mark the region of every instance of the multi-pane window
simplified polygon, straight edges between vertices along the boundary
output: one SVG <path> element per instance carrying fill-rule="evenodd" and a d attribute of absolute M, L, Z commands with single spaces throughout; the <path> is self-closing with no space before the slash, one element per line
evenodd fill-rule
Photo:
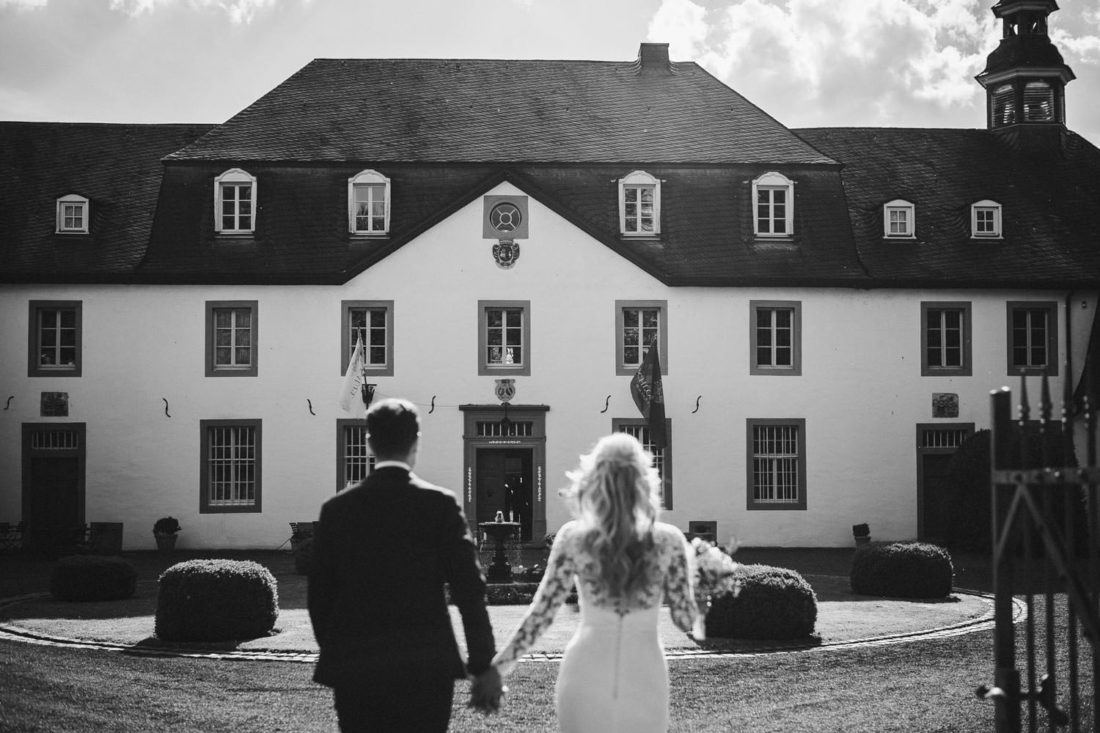
<path fill-rule="evenodd" d="M 748 460 L 748 488 L 747 505 L 749 509 L 806 509 L 805 419 L 780 420 L 770 419 L 748 419 L 747 424 Z"/>
<path fill-rule="evenodd" d="M 376 376 L 392 376 L 394 364 L 393 357 L 393 301 L 343 301 L 343 332 L 341 342 L 340 372 L 344 372 L 352 357 L 357 343 L 361 339 L 364 346 L 365 369 Z"/>
<path fill-rule="evenodd" d="M 927 302 L 921 304 L 922 320 L 922 376 L 968 376 L 972 373 L 971 360 L 971 304 L 966 302 Z"/>
<path fill-rule="evenodd" d="M 1000 204 L 986 200 L 972 204 L 971 211 L 972 237 L 977 238 L 1000 238 L 1002 234 L 1002 217 Z"/>
<path fill-rule="evenodd" d="M 235 234 L 253 232 L 255 221 L 256 181 L 254 177 L 240 169 L 232 169 L 217 177 L 215 183 L 216 232 Z"/>
<path fill-rule="evenodd" d="M 30 337 L 29 349 L 28 376 L 81 376 L 81 316 L 82 306 L 79 301 L 30 301 L 29 333 Z"/>
<path fill-rule="evenodd" d="M 479 374 L 530 374 L 530 305 L 528 301 L 490 302 L 482 300 L 479 304 Z"/>
<path fill-rule="evenodd" d="M 750 343 L 751 355 L 750 374 L 764 374 L 797 376 L 801 374 L 801 303 L 794 301 L 750 301 L 751 326 Z"/>
<path fill-rule="evenodd" d="M 1008 302 L 1007 307 L 1008 374 L 1019 374 L 1025 371 L 1035 374 L 1045 373 L 1052 377 L 1058 374 L 1057 358 L 1057 305 L 1053 303 L 1027 302 Z"/>
<path fill-rule="evenodd" d="M 752 192 L 754 204 L 754 231 L 757 236 L 766 237 L 790 237 L 793 233 L 793 182 L 778 172 L 768 172 L 752 182 Z"/>
<path fill-rule="evenodd" d="M 390 180 L 374 170 L 366 170 L 349 179 L 349 231 L 354 234 L 374 235 L 387 233 L 389 228 L 389 208 Z"/>
<path fill-rule="evenodd" d="M 911 203 L 901 200 L 895 200 L 884 205 L 884 236 L 888 238 L 912 238 L 914 234 L 915 207 Z"/>
<path fill-rule="evenodd" d="M 206 376 L 257 376 L 257 301 L 238 301 L 212 302 L 206 303 L 207 319 L 207 353 Z"/>
<path fill-rule="evenodd" d="M 653 444 L 649 428 L 643 419 L 613 419 L 612 431 L 625 432 L 636 438 L 653 457 L 653 465 L 656 469 L 661 480 L 662 492 L 662 506 L 666 509 L 673 509 L 672 456 L 672 441 L 671 420 L 666 417 L 666 444 L 664 448 L 658 448 Z"/>
<path fill-rule="evenodd" d="M 641 364 L 648 349 L 653 343 L 657 343 L 662 374 L 667 373 L 668 358 L 666 321 L 667 301 L 616 301 L 616 373 L 620 375 L 633 375 Z"/>
<path fill-rule="evenodd" d="M 373 470 L 376 459 L 371 453 L 368 444 L 366 427 L 362 420 L 352 420 L 340 419 L 338 423 L 337 487 L 337 491 L 359 483 Z"/>
<path fill-rule="evenodd" d="M 56 232 L 61 233 L 87 233 L 89 229 L 88 224 L 88 199 L 74 194 L 61 197 L 57 201 L 57 213 Z"/>
<path fill-rule="evenodd" d="M 657 235 L 660 231 L 660 180 L 643 171 L 634 171 L 619 181 L 620 211 L 621 234 L 629 236 Z"/>
<path fill-rule="evenodd" d="M 261 424 L 259 420 L 201 420 L 202 442 L 201 452 L 202 470 L 200 512 L 261 511 Z"/>

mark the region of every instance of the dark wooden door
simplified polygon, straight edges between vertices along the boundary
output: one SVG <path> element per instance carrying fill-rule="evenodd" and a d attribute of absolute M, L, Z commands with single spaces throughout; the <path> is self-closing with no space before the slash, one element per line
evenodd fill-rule
<path fill-rule="evenodd" d="M 81 523 L 80 490 L 80 462 L 78 456 L 33 456 L 30 461 L 31 481 L 30 515 L 27 519 L 29 542 L 32 551 L 47 554 L 55 554 L 60 547 L 72 542 L 74 531 Z"/>
<path fill-rule="evenodd" d="M 927 453 L 921 456 L 922 464 L 923 500 L 921 529 L 921 539 L 933 542 L 943 542 L 948 535 L 952 503 L 951 488 L 948 475 L 948 467 L 953 454 L 935 453 Z"/>
<path fill-rule="evenodd" d="M 522 449 L 484 449 L 478 451 L 477 464 L 477 523 L 493 521 L 498 511 L 502 513 L 505 520 L 511 518 L 521 524 L 521 533 L 524 541 L 530 540 L 532 532 L 532 450 Z"/>

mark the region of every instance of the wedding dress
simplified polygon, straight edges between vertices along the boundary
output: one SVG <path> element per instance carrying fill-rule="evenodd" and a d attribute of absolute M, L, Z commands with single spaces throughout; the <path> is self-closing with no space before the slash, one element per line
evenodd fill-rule
<path fill-rule="evenodd" d="M 597 578 L 595 559 L 582 548 L 580 529 L 571 521 L 557 532 L 545 574 L 527 613 L 508 644 L 493 660 L 506 675 L 549 625 L 577 579 L 580 625 L 565 650 L 556 686 L 556 710 L 562 732 L 639 733 L 668 730 L 668 669 L 658 635 L 659 615 L 663 597 L 669 604 L 672 621 L 685 632 L 690 631 L 696 613 L 690 565 L 691 550 L 679 528 L 659 522 L 654 527 L 654 547 L 643 559 L 646 582 L 628 598 L 612 598 Z"/>

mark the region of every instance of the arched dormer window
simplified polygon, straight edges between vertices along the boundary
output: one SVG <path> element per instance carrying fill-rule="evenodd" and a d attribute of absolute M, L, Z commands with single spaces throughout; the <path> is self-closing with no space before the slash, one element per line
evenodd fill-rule
<path fill-rule="evenodd" d="M 883 225 L 885 238 L 915 238 L 915 208 L 913 204 L 905 200 L 897 199 L 883 205 Z"/>
<path fill-rule="evenodd" d="M 255 177 L 240 169 L 234 168 L 223 173 L 215 178 L 215 232 L 227 234 L 240 234 L 253 233 L 255 229 L 255 203 L 257 199 L 257 182 Z"/>
<path fill-rule="evenodd" d="M 85 197 L 75 194 L 68 194 L 57 199 L 56 210 L 56 232 L 64 234 L 86 234 L 89 230 L 89 200 Z"/>
<path fill-rule="evenodd" d="M 754 205 L 754 234 L 759 237 L 780 238 L 790 238 L 793 234 L 794 183 L 778 172 L 767 172 L 752 182 L 752 194 Z"/>
<path fill-rule="evenodd" d="M 634 171 L 619 180 L 619 197 L 620 231 L 625 236 L 652 236 L 660 233 L 660 180 L 644 171 Z"/>
<path fill-rule="evenodd" d="M 375 170 L 365 170 L 348 179 L 348 211 L 349 233 L 362 235 L 378 235 L 388 233 L 390 209 L 390 180 Z"/>
<path fill-rule="evenodd" d="M 991 200 L 982 200 L 971 205 L 971 215 L 972 237 L 976 239 L 997 239 L 1002 238 L 1002 208 L 1000 204 Z"/>

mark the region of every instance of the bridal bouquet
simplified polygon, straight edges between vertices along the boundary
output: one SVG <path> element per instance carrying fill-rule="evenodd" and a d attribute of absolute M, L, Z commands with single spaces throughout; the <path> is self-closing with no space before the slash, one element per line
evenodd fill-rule
<path fill-rule="evenodd" d="M 736 596 L 739 591 L 740 585 L 736 575 L 738 565 L 727 552 L 715 545 L 699 538 L 694 538 L 691 543 L 695 553 L 695 578 L 696 598 L 704 602 L 699 603 L 701 609 L 709 604 L 712 597 L 724 592 L 729 592 Z"/>

